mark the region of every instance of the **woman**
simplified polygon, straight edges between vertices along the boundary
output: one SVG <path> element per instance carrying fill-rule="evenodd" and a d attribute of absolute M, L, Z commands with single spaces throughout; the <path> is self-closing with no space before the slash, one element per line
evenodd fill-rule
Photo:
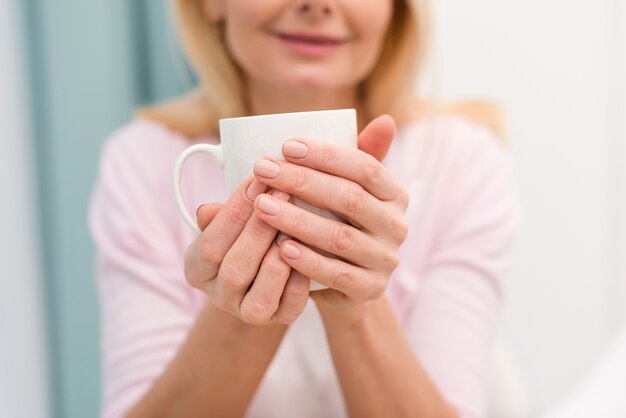
<path fill-rule="evenodd" d="M 500 301 L 500 286 L 518 216 L 505 155 L 489 131 L 457 118 L 411 119 L 411 93 L 425 50 L 429 25 L 427 0 L 388 0 L 176 0 L 176 10 L 183 46 L 202 83 L 198 91 L 176 102 L 143 110 L 140 118 L 114 135 L 107 143 L 92 204 L 91 230 L 99 252 L 99 283 L 103 316 L 104 416 L 327 417 L 484 416 L 484 378 Z M 221 117 L 356 107 L 360 124 L 359 151 L 321 145 L 316 139 L 287 141 L 283 149 L 286 161 L 257 161 L 254 177 L 245 182 L 230 196 L 225 196 L 222 173 L 209 161 L 189 161 L 184 187 L 188 204 L 196 204 L 201 236 L 195 237 L 177 214 L 171 191 L 171 173 L 176 157 L 191 141 L 217 142 L 217 122 Z M 292 195 L 342 214 L 350 223 L 344 225 L 300 211 L 289 202 Z M 310 276 L 330 288 L 308 295 Z M 303 242 L 331 253 L 328 257 L 312 252 Z"/>

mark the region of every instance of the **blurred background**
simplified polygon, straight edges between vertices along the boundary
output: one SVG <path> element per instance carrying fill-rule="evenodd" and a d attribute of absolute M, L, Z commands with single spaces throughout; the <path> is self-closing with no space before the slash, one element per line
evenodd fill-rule
<path fill-rule="evenodd" d="M 500 331 L 529 389 L 532 411 L 537 416 L 560 402 L 581 382 L 626 318 L 626 6 L 622 0 L 573 1 L 569 0 L 436 0 L 437 46 L 436 86 L 446 100 L 478 98 L 501 102 L 508 116 L 509 145 L 516 164 L 525 220 L 508 286 L 507 307 Z M 0 262 L 5 273 L 0 283 L 0 417 L 97 417 L 100 391 L 98 310 L 92 270 L 92 248 L 86 227 L 86 212 L 102 143 L 112 131 L 130 119 L 135 106 L 175 96 L 195 83 L 176 45 L 166 0 L 94 0 L 80 2 L 65 0 L 0 0 L 0 223 Z"/>

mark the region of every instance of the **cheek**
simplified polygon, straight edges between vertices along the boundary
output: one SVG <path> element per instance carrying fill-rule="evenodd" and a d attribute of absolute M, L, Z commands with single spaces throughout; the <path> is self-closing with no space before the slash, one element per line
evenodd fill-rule
<path fill-rule="evenodd" d="M 269 19 L 276 13 L 275 9 L 280 6 L 280 2 L 285 0 L 232 0 L 227 3 L 226 17 L 227 15 L 226 28 L 226 37 L 228 48 L 236 62 L 245 69 L 254 68 L 262 58 L 262 52 L 266 47 L 265 43 L 268 41 L 263 29 Z"/>
<path fill-rule="evenodd" d="M 353 49 L 353 61 L 358 67 L 357 71 L 361 74 L 363 78 L 373 69 L 382 50 L 386 34 L 391 20 L 392 12 L 391 1 L 383 1 L 363 2 L 360 0 L 357 4 L 365 7 L 355 8 L 353 13 L 349 15 L 354 18 L 350 22 L 356 33 L 358 41 Z"/>
<path fill-rule="evenodd" d="M 236 29 L 232 30 L 227 39 L 228 49 L 233 60 L 246 76 L 248 78 L 256 80 L 271 81 L 276 75 L 277 69 L 275 64 L 278 60 L 272 59 L 268 59 L 268 50 L 272 50 L 267 45 L 269 39 L 265 39 L 244 26 L 239 25 Z"/>

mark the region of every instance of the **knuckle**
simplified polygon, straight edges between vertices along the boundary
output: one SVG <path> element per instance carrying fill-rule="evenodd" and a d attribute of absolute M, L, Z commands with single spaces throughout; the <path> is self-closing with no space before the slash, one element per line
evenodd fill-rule
<path fill-rule="evenodd" d="M 341 223 L 337 223 L 332 232 L 330 242 L 331 250 L 336 253 L 343 254 L 349 253 L 354 247 L 355 235 L 354 230 L 350 227 L 346 225 Z"/>
<path fill-rule="evenodd" d="M 227 210 L 228 218 L 233 222 L 237 224 L 245 224 L 248 220 L 250 216 L 251 212 L 246 210 L 241 207 L 233 205 L 228 205 L 223 208 Z"/>
<path fill-rule="evenodd" d="M 218 274 L 218 279 L 222 284 L 222 285 L 228 289 L 239 291 L 243 288 L 247 287 L 247 281 L 244 275 L 236 268 L 231 267 L 229 268 L 222 268 Z"/>
<path fill-rule="evenodd" d="M 296 321 L 297 318 L 302 314 L 309 296 L 309 289 L 308 282 L 293 282 L 291 276 L 285 287 L 280 307 L 274 316 L 274 321 L 283 324 L 288 325 Z"/>
<path fill-rule="evenodd" d="M 328 143 L 323 143 L 321 149 L 320 153 L 321 165 L 326 168 L 334 167 L 338 159 L 337 155 L 337 151 L 335 147 Z"/>
<path fill-rule="evenodd" d="M 310 183 L 310 171 L 303 167 L 295 166 L 292 173 L 291 178 L 291 186 L 295 192 L 304 192 L 308 187 Z"/>
<path fill-rule="evenodd" d="M 249 233 L 250 232 L 249 236 L 255 239 L 262 240 L 266 240 L 275 233 L 275 230 L 269 225 L 262 220 L 253 215 L 247 225 L 248 225 L 250 229 Z"/>
<path fill-rule="evenodd" d="M 345 196 L 345 205 L 347 210 L 351 213 L 361 213 L 364 211 L 366 204 L 366 193 L 364 189 L 359 185 L 355 183 L 347 183 L 347 184 L 344 196 Z"/>
<path fill-rule="evenodd" d="M 308 213 L 304 209 L 297 208 L 289 218 L 285 220 L 286 228 L 290 234 L 299 230 L 301 226 L 305 224 Z"/>
<path fill-rule="evenodd" d="M 264 265 L 262 269 L 263 275 L 271 279 L 274 279 L 278 277 L 285 276 L 288 272 L 290 267 L 284 262 L 280 259 L 277 254 L 276 259 L 272 260 L 267 260 Z"/>
<path fill-rule="evenodd" d="M 393 224 L 392 227 L 392 231 L 394 231 L 394 235 L 397 239 L 400 242 L 404 242 L 406 239 L 408 235 L 409 229 L 407 222 L 403 219 L 396 219 Z"/>
<path fill-rule="evenodd" d="M 383 252 L 383 256 L 384 266 L 390 270 L 394 270 L 398 265 L 400 260 L 399 255 L 397 251 L 388 250 Z"/>
<path fill-rule="evenodd" d="M 410 196 L 408 192 L 402 188 L 399 188 L 396 201 L 397 201 L 400 207 L 404 212 L 408 208 L 410 201 Z"/>
<path fill-rule="evenodd" d="M 203 241 L 199 243 L 198 250 L 198 254 L 203 263 L 210 269 L 214 269 L 218 268 L 222 261 L 222 258 L 210 242 Z"/>
<path fill-rule="evenodd" d="M 185 254 L 184 273 L 189 285 L 195 288 L 202 289 L 208 281 L 214 278 L 214 274 L 218 270 L 221 260 L 214 248 L 207 243 L 199 240 L 189 246 Z"/>
<path fill-rule="evenodd" d="M 378 185 L 382 182 L 384 171 L 384 166 L 374 157 L 370 155 L 366 154 L 366 159 L 365 163 L 363 167 L 363 173 L 362 173 L 365 184 L 372 186 Z"/>
<path fill-rule="evenodd" d="M 350 269 L 344 268 L 340 268 L 334 276 L 333 281 L 334 287 L 341 289 L 349 288 L 353 286 L 355 278 L 353 273 Z"/>
<path fill-rule="evenodd" d="M 240 316 L 243 321 L 250 324 L 265 324 L 270 320 L 276 308 L 252 298 L 248 299 L 244 300 L 240 308 Z"/>
<path fill-rule="evenodd" d="M 306 270 L 304 272 L 307 276 L 311 277 L 317 275 L 321 272 L 321 256 L 317 255 L 315 255 L 311 257 L 307 257 L 308 259 L 305 263 Z"/>

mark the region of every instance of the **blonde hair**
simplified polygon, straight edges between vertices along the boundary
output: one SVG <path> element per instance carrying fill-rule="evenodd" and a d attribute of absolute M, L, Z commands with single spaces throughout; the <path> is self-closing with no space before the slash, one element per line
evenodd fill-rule
<path fill-rule="evenodd" d="M 166 103 L 139 109 L 137 115 L 163 123 L 169 128 L 191 137 L 217 133 L 219 118 L 245 116 L 248 112 L 242 73 L 225 46 L 222 22 L 210 22 L 203 10 L 201 0 L 174 0 L 175 22 L 183 49 L 199 80 L 199 86 L 184 96 Z M 410 110 L 416 99 L 416 82 L 430 49 L 432 20 L 430 0 L 394 0 L 394 13 L 378 61 L 369 75 L 359 86 L 361 103 L 369 118 L 386 113 L 401 121 L 408 119 Z"/>

